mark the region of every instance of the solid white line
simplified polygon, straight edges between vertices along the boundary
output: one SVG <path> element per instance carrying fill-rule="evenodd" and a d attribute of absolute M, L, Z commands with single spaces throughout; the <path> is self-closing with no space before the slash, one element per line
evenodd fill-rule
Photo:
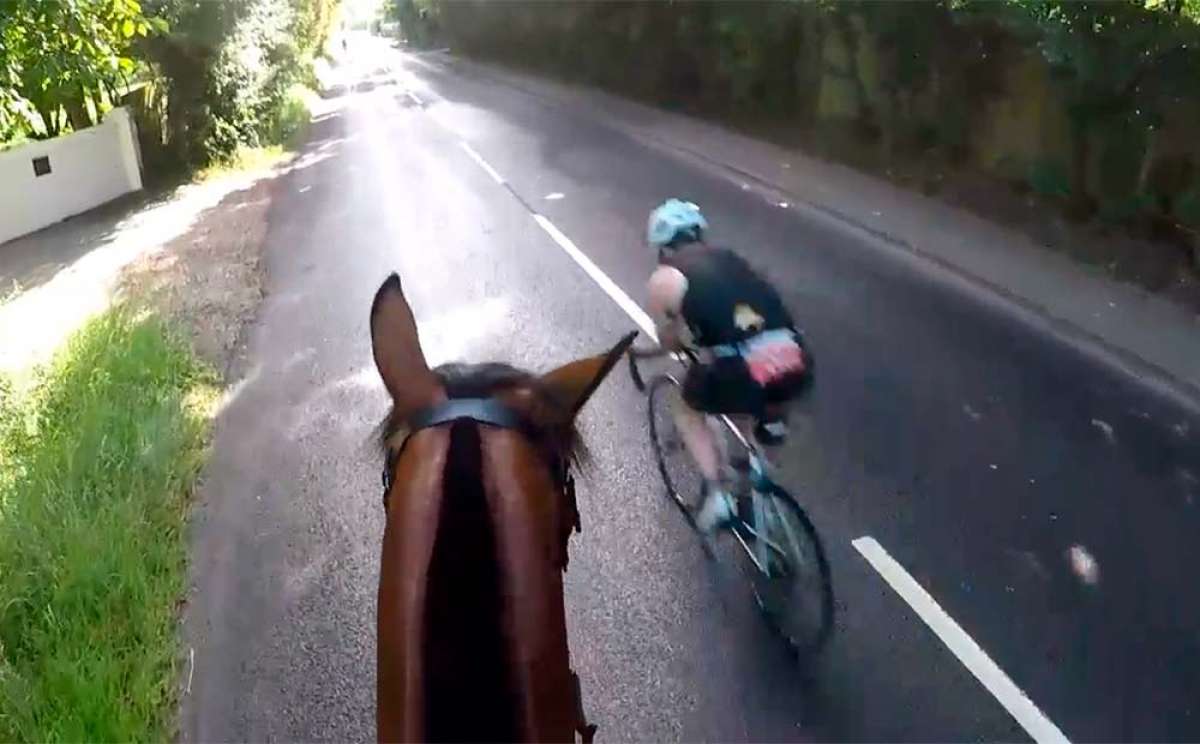
<path fill-rule="evenodd" d="M 851 543 L 878 573 L 917 614 L 959 660 L 1001 704 L 1038 744 L 1069 744 L 1068 740 L 1057 726 L 1045 716 L 1021 689 L 1000 669 L 974 640 L 942 609 L 928 592 L 872 537 L 863 536 Z"/>
<path fill-rule="evenodd" d="M 650 338 L 657 342 L 657 336 L 654 324 L 650 317 L 614 282 L 587 257 L 582 251 L 547 218 L 540 214 L 533 213 L 533 217 L 536 222 L 599 286 Z"/>
<path fill-rule="evenodd" d="M 475 162 L 492 177 L 497 184 L 505 184 L 505 179 L 465 141 L 459 144 Z"/>

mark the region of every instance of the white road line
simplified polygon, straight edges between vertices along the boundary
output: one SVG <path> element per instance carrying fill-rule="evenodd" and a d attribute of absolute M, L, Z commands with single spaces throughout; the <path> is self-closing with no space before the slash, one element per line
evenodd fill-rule
<path fill-rule="evenodd" d="M 505 184 L 505 179 L 465 141 L 459 144 L 469 156 L 484 170 L 488 173 L 497 184 Z"/>
<path fill-rule="evenodd" d="M 419 107 L 423 107 L 424 103 L 420 97 L 415 93 L 411 90 L 407 90 L 406 92 L 409 98 Z"/>
<path fill-rule="evenodd" d="M 654 324 L 650 317 L 614 282 L 587 257 L 582 251 L 547 218 L 540 214 L 533 213 L 533 219 L 599 286 L 650 338 L 657 342 L 657 336 Z"/>
<path fill-rule="evenodd" d="M 1038 744 L 1070 744 L 1064 734 L 992 660 L 974 640 L 942 609 L 928 592 L 872 537 L 864 536 L 852 541 L 853 546 L 912 609 L 959 660 L 1001 704 Z"/>
<path fill-rule="evenodd" d="M 657 342 L 657 335 L 654 323 L 641 307 L 635 302 L 612 280 L 600 269 L 564 234 L 545 216 L 531 211 L 531 215 L 536 222 L 596 283 L 651 339 Z M 465 141 L 460 141 L 460 146 L 476 163 L 490 175 L 497 184 L 505 184 L 504 178 Z"/>

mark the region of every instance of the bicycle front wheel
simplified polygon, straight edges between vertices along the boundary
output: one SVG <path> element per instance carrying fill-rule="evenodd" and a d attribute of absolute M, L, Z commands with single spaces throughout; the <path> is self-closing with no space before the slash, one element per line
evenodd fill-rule
<path fill-rule="evenodd" d="M 693 519 L 692 512 L 693 501 L 698 498 L 703 481 L 685 446 L 676 426 L 673 413 L 676 407 L 682 404 L 682 390 L 679 381 L 669 375 L 661 375 L 650 383 L 648 398 L 649 431 L 656 461 L 668 495 L 681 510 L 690 523 Z"/>
<path fill-rule="evenodd" d="M 802 656 L 820 650 L 832 631 L 834 608 L 829 565 L 819 536 L 805 512 L 789 494 L 776 484 L 772 485 L 759 499 L 761 507 L 755 519 L 756 551 L 765 565 L 754 573 L 753 589 L 760 609 L 768 623 Z"/>

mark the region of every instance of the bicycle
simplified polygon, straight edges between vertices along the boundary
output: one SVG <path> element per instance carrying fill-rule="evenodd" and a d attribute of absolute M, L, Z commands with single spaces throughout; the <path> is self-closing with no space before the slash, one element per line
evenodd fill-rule
<path fill-rule="evenodd" d="M 708 416 L 710 425 L 720 425 L 743 450 L 744 458 L 729 458 L 739 476 L 734 492 L 737 508 L 731 525 L 725 532 L 732 535 L 751 565 L 751 590 L 760 613 L 768 625 L 801 657 L 821 649 L 832 631 L 834 607 L 830 570 L 821 539 L 802 506 L 772 478 L 770 463 L 758 445 L 750 441 L 727 415 Z M 666 356 L 669 351 L 629 349 L 630 373 L 636 388 L 648 396 L 649 430 L 657 464 L 668 494 L 695 530 L 694 507 L 684 498 L 684 492 L 700 493 L 702 480 L 677 433 L 671 409 L 682 392 L 681 379 L 667 372 L 655 376 L 647 386 L 638 367 L 638 359 Z M 671 354 L 680 364 L 697 363 L 697 356 L 690 349 Z M 705 551 L 715 558 L 713 548 L 706 544 Z"/>

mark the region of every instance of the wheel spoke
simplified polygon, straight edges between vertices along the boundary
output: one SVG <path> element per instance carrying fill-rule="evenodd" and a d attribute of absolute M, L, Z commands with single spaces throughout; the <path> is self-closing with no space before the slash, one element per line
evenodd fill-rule
<path fill-rule="evenodd" d="M 781 526 L 785 540 L 791 551 L 790 555 L 777 547 L 772 540 L 767 543 L 775 548 L 787 563 L 790 570 L 793 561 L 797 562 L 801 568 L 808 563 L 807 558 L 800 544 L 797 534 L 787 518 L 780 512 L 777 499 L 771 498 L 769 504 L 777 523 Z"/>
<path fill-rule="evenodd" d="M 778 561 L 782 571 L 771 571 L 770 578 L 760 580 L 755 589 L 756 599 L 772 624 L 798 651 L 807 652 L 817 649 L 827 637 L 832 616 L 832 600 L 827 563 L 817 535 L 799 507 L 787 497 L 772 493 L 764 497 L 764 523 L 759 530 L 764 534 L 764 544 L 771 548 L 773 561 Z"/>

